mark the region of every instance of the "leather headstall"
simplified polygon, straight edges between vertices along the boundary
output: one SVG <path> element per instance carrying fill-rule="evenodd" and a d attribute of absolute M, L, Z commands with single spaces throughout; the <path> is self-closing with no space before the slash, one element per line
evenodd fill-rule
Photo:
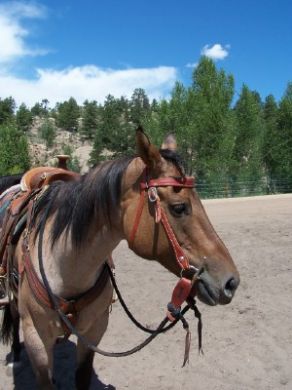
<path fill-rule="evenodd" d="M 133 245 L 140 221 L 145 201 L 145 194 L 148 193 L 148 201 L 154 205 L 155 209 L 155 221 L 157 224 L 161 222 L 165 230 L 167 236 L 174 251 L 177 263 L 182 270 L 189 269 L 189 261 L 178 242 L 164 210 L 161 206 L 160 199 L 157 188 L 170 186 L 177 188 L 193 188 L 195 185 L 195 181 L 194 177 L 167 177 L 152 179 L 148 180 L 146 168 L 143 174 L 144 179 L 140 184 L 140 197 L 133 226 L 129 240 L 130 247 Z"/>
<path fill-rule="evenodd" d="M 141 218 L 147 192 L 148 196 L 148 201 L 154 205 L 155 211 L 155 221 L 157 224 L 161 222 L 170 243 L 173 249 L 177 263 L 181 270 L 181 277 L 173 291 L 171 302 L 168 306 L 168 316 L 171 321 L 175 320 L 172 312 L 179 312 L 182 303 L 187 299 L 190 294 L 195 281 L 200 273 L 202 271 L 191 265 L 187 256 L 184 252 L 176 237 L 165 211 L 161 205 L 160 199 L 157 188 L 170 186 L 177 188 L 193 188 L 195 185 L 195 181 L 194 177 L 166 177 L 147 180 L 147 170 L 145 170 L 143 175 L 144 179 L 140 184 L 140 198 L 139 200 L 132 230 L 130 235 L 129 242 L 130 247 L 132 248 Z"/>

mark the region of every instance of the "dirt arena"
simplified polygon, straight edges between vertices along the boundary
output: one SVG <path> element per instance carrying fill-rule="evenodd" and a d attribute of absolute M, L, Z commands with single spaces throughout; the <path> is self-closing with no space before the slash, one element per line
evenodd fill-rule
<path fill-rule="evenodd" d="M 222 307 L 209 307 L 198 303 L 203 317 L 203 342 L 204 356 L 198 356 L 197 347 L 196 321 L 188 314 L 192 330 L 192 345 L 189 365 L 181 369 L 184 350 L 184 331 L 180 325 L 166 335 L 162 335 L 142 351 L 130 357 L 117 359 L 96 356 L 94 363 L 95 373 L 92 379 L 91 389 L 144 390 L 263 390 L 292 389 L 292 195 L 204 201 L 205 206 L 212 222 L 230 250 L 241 274 L 241 284 L 232 304 Z M 131 253 L 123 241 L 114 254 L 117 270 L 117 279 L 125 298 L 135 315 L 143 322 L 153 327 L 159 323 L 165 313 L 165 305 L 169 300 L 175 279 L 161 267 L 138 258 Z M 101 344 L 104 349 L 117 351 L 129 348 L 142 341 L 144 335 L 132 325 L 116 302 L 111 313 L 109 329 Z M 34 390 L 36 385 L 25 350 L 22 351 L 22 366 L 14 373 L 5 363 L 9 348 L 0 346 L 0 390 Z M 59 389 L 74 389 L 74 360 L 72 356 L 75 348 L 74 339 L 56 348 L 55 374 Z"/>

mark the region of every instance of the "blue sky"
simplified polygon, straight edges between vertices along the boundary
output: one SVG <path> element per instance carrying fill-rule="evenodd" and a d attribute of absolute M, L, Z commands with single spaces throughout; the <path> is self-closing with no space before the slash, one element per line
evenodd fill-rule
<path fill-rule="evenodd" d="M 183 0 L 102 0 L 76 0 L 0 1 L 0 97 L 13 96 L 18 104 L 24 102 L 30 105 L 47 97 L 51 105 L 74 96 L 81 104 L 85 99 L 103 101 L 107 94 L 130 96 L 135 87 L 143 87 L 151 98 L 168 97 L 176 79 L 190 85 L 192 71 L 202 54 L 212 57 L 217 65 L 235 76 L 237 94 L 244 82 L 264 98 L 272 92 L 278 101 L 285 91 L 288 81 L 292 81 L 292 0 L 241 0 L 213 0 L 209 1 Z"/>

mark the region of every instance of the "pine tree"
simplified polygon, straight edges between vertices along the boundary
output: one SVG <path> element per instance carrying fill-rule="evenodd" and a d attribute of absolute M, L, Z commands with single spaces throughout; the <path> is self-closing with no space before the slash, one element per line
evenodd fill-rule
<path fill-rule="evenodd" d="M 275 173 L 278 175 L 280 183 L 282 180 L 283 184 L 281 186 L 281 191 L 287 192 L 291 191 L 292 185 L 292 117 L 292 82 L 288 83 L 288 84 L 284 95 L 280 101 L 279 106 L 277 123 L 278 121 L 278 134 L 276 147 L 274 148 L 275 158 L 274 156 L 277 165 Z"/>
<path fill-rule="evenodd" d="M 48 115 L 48 113 L 47 104 L 43 105 L 45 104 L 39 103 L 37 102 L 31 109 L 31 113 L 33 117 L 44 117 Z M 46 99 L 45 102 L 48 102 Z M 43 100 L 42 103 L 44 100 L 43 98 Z"/>
<path fill-rule="evenodd" d="M 92 140 L 96 131 L 98 124 L 98 114 L 99 110 L 98 109 L 97 102 L 95 101 L 90 102 L 86 100 L 83 105 L 82 124 L 80 131 L 81 135 L 86 139 L 88 139 Z"/>
<path fill-rule="evenodd" d="M 130 118 L 133 123 L 138 126 L 139 125 L 144 123 L 147 119 L 150 114 L 150 103 L 148 98 L 145 92 L 142 88 L 138 88 L 136 89 L 135 89 L 132 95 L 130 103 Z"/>
<path fill-rule="evenodd" d="M 26 136 L 21 132 L 17 128 L 14 124 L 7 124 L 3 125 L 0 125 L 0 175 L 4 175 L 13 174 L 17 173 L 22 172 L 28 169 L 30 165 L 28 142 Z"/>
<path fill-rule="evenodd" d="M 56 129 L 54 123 L 48 118 L 46 119 L 45 119 L 41 126 L 40 125 L 39 132 L 40 136 L 45 140 L 46 144 L 47 147 L 50 148 L 53 146 L 56 135 Z"/>
<path fill-rule="evenodd" d="M 263 159 L 268 176 L 271 177 L 276 173 L 279 159 L 279 152 L 278 148 L 279 140 L 278 117 L 278 106 L 275 99 L 273 95 L 270 95 L 266 97 L 263 108 L 264 128 L 263 153 Z"/>
<path fill-rule="evenodd" d="M 62 103 L 57 104 L 56 108 L 57 114 L 57 126 L 72 132 L 77 131 L 78 127 L 78 121 L 80 114 L 80 110 L 78 105 L 76 101 L 72 96 L 69 100 Z"/>
<path fill-rule="evenodd" d="M 261 180 L 264 174 L 263 167 L 263 160 L 264 124 L 262 117 L 262 105 L 258 98 L 258 94 L 256 94 L 245 85 L 243 85 L 240 96 L 235 106 L 236 128 L 236 136 L 234 152 L 235 159 L 237 163 L 235 175 L 236 174 L 238 179 L 247 183 L 246 187 L 251 191 L 254 191 L 261 186 Z"/>
<path fill-rule="evenodd" d="M 0 125 L 12 121 L 14 118 L 14 112 L 16 104 L 15 105 L 15 100 L 11 97 L 3 99 L 0 98 Z"/>
<path fill-rule="evenodd" d="M 131 154 L 133 153 L 134 141 L 134 126 L 125 121 L 128 110 L 128 106 L 124 100 L 114 98 L 112 95 L 108 95 L 100 112 L 100 120 L 98 124 L 94 139 L 93 150 L 92 149 L 90 160 L 91 164 L 95 164 L 106 158 L 114 158 L 120 155 Z"/>
<path fill-rule="evenodd" d="M 32 116 L 31 112 L 26 106 L 24 103 L 22 103 L 19 108 L 16 114 L 16 121 L 17 127 L 21 130 L 25 132 L 28 131 L 32 124 L 33 117 Z"/>

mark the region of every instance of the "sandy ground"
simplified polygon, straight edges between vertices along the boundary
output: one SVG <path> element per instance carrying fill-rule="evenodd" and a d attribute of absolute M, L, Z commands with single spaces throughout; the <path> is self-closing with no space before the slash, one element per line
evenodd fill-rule
<path fill-rule="evenodd" d="M 204 325 L 203 338 L 204 356 L 198 356 L 197 347 L 196 322 L 188 315 L 193 331 L 192 348 L 189 365 L 181 369 L 184 346 L 184 332 L 180 326 L 165 335 L 159 337 L 144 350 L 133 356 L 126 358 L 115 359 L 96 356 L 94 362 L 95 373 L 92 379 L 91 389 L 170 390 L 206 390 L 248 390 L 252 389 L 263 390 L 292 389 L 292 199 L 292 195 L 283 196 L 204 201 L 207 211 L 215 227 L 229 248 L 241 273 L 241 284 L 234 300 L 230 305 L 212 308 L 199 303 Z M 174 284 L 174 278 L 160 266 L 137 258 L 128 249 L 126 243 L 122 243 L 115 252 L 114 256 L 117 266 L 117 279 L 124 296 L 132 310 L 141 321 L 151 326 L 158 324 L 162 318 Z M 101 344 L 103 348 L 110 350 L 122 350 L 130 347 L 141 341 L 145 336 L 131 325 L 118 304 L 114 304 L 109 328 Z M 5 364 L 8 348 L 1 346 L 0 353 L 0 390 L 30 390 L 35 389 L 35 383 L 29 362 L 24 349 L 22 353 L 22 367 L 13 373 Z M 59 389 L 73 389 L 74 364 L 73 353 L 75 348 L 74 339 L 65 344 L 57 347 L 55 373 Z"/>

